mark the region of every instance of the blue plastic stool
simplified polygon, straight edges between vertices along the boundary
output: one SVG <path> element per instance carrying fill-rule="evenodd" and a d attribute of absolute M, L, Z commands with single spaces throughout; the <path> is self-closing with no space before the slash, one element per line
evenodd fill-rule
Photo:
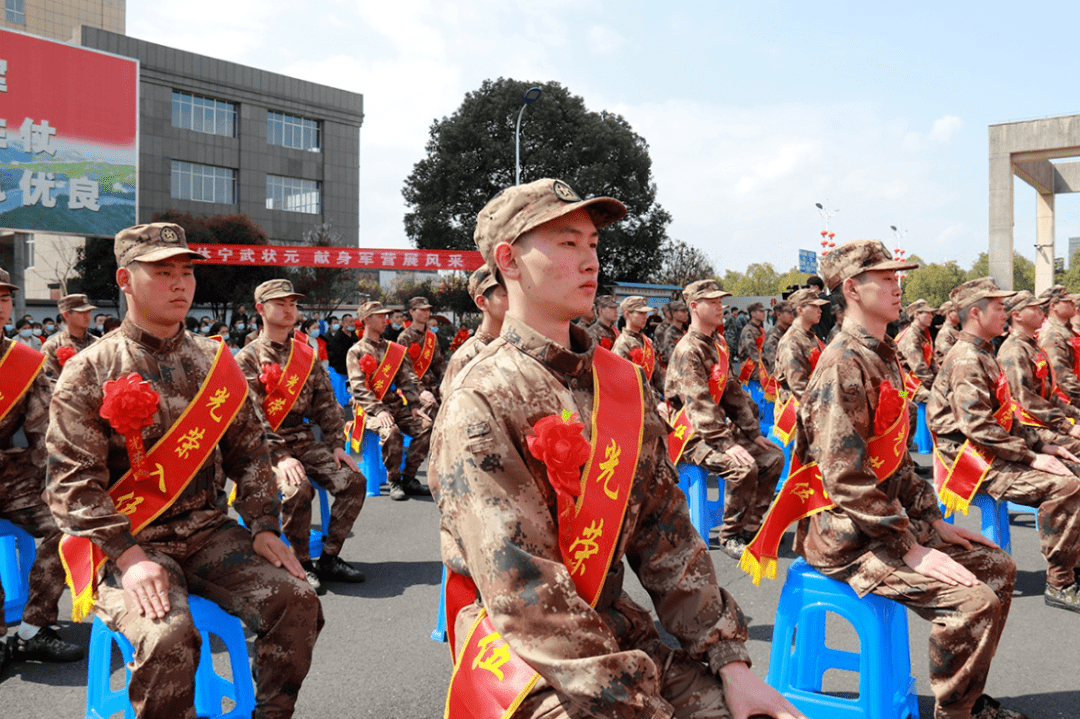
<path fill-rule="evenodd" d="M 228 719 L 250 718 L 255 706 L 255 696 L 243 627 L 239 619 L 227 613 L 211 600 L 189 594 L 189 606 L 195 625 L 202 637 L 201 652 L 195 678 L 195 705 L 198 716 Z M 135 719 L 127 692 L 134 647 L 121 633 L 110 631 L 100 618 L 94 618 L 89 648 L 86 719 L 103 719 L 123 710 L 125 719 Z M 217 635 L 224 643 L 229 655 L 232 680 L 224 678 L 214 670 L 209 634 Z M 112 650 L 114 643 L 120 650 L 126 665 L 124 686 L 116 691 L 110 688 Z M 222 714 L 222 701 L 226 698 L 236 703 L 231 711 Z"/>
<path fill-rule="evenodd" d="M 367 480 L 367 497 L 378 496 L 382 493 L 380 487 L 388 481 L 386 469 L 382 461 L 381 452 L 381 443 L 378 433 L 368 429 L 363 432 L 362 452 L 360 464 L 361 470 Z M 411 437 L 403 432 L 403 448 L 401 469 L 405 466 L 406 452 L 411 443 Z"/>
<path fill-rule="evenodd" d="M 983 492 L 976 492 L 972 500 L 971 505 L 979 509 L 981 517 L 981 534 L 995 543 L 1003 550 L 1011 554 L 1011 536 L 1009 518 L 1009 502 L 999 502 Z M 954 517 L 950 516 L 944 520 L 950 524 L 954 523 Z M 943 515 L 945 511 L 944 505 L 940 505 Z"/>
<path fill-rule="evenodd" d="M 933 439 L 927 425 L 926 416 L 926 403 L 919 403 L 918 405 L 916 430 L 914 439 L 919 453 L 926 454 L 933 452 Z"/>
<path fill-rule="evenodd" d="M 29 576 L 36 557 L 35 539 L 23 529 L 6 520 L 0 519 L 0 580 L 4 593 L 3 611 L 5 619 L 8 624 L 20 622 L 28 598 Z"/>
<path fill-rule="evenodd" d="M 347 386 L 347 377 L 338 373 L 332 367 L 328 369 L 328 373 L 335 396 L 336 400 L 344 407 L 348 406 L 351 398 Z"/>
<path fill-rule="evenodd" d="M 794 440 L 794 434 L 790 443 L 784 444 L 775 431 L 775 426 L 773 426 L 768 433 L 767 438 L 772 441 L 782 449 L 784 456 L 784 463 L 781 475 L 778 479 L 776 489 L 777 493 L 781 490 L 785 483 L 789 474 L 795 441 Z"/>
<path fill-rule="evenodd" d="M 438 608 L 436 629 L 432 631 L 431 636 L 432 640 L 439 642 L 447 642 L 447 636 L 445 602 L 447 575 L 447 571 L 444 564 L 442 571 L 442 577 Z"/>
<path fill-rule="evenodd" d="M 725 487 L 723 479 L 718 477 L 719 493 L 719 500 L 709 500 L 707 482 L 709 473 L 705 468 L 680 461 L 677 466 L 679 473 L 679 486 L 687 497 L 690 510 L 691 521 L 708 546 L 710 532 L 712 528 L 721 524 L 723 520 Z"/>
<path fill-rule="evenodd" d="M 1007 513 L 1026 514 L 1031 514 L 1035 519 L 1035 524 L 1037 530 L 1038 528 L 1038 508 L 1015 503 L 1011 502 L 1007 502 Z"/>
<path fill-rule="evenodd" d="M 320 530 L 310 529 L 309 552 L 311 559 L 316 559 L 321 555 L 323 545 L 327 537 L 330 524 L 330 499 L 327 491 L 309 478 L 318 498 L 320 514 Z"/>
<path fill-rule="evenodd" d="M 790 565 L 777 610 L 767 682 L 812 719 L 919 719 L 915 678 L 911 677 L 907 618 L 905 608 L 895 602 L 873 595 L 859 598 L 847 584 L 824 577 L 800 558 Z M 859 652 L 849 652 L 830 648 L 825 641 L 826 614 L 831 611 L 851 623 L 858 633 Z M 828 668 L 859 672 L 859 696 L 853 699 L 821 693 L 823 675 Z"/>

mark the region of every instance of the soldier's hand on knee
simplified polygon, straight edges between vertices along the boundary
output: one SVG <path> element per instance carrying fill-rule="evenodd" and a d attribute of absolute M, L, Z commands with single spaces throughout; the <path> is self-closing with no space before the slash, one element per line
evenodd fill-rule
<path fill-rule="evenodd" d="M 746 449 L 739 445 L 734 445 L 724 453 L 736 464 L 742 466 L 750 466 L 754 464 L 754 458 Z"/>
<path fill-rule="evenodd" d="M 287 483 L 294 486 L 298 486 L 306 480 L 306 471 L 300 461 L 292 457 L 287 457 L 278 462 L 277 467 Z"/>
<path fill-rule="evenodd" d="M 356 461 L 342 448 L 335 448 L 333 455 L 336 467 L 340 469 L 343 462 L 354 472 L 358 473 L 361 471 Z"/>
<path fill-rule="evenodd" d="M 140 615 L 155 619 L 163 619 L 170 609 L 168 596 L 169 580 L 165 569 L 159 564 L 149 559 L 137 544 L 125 551 L 115 562 L 121 571 L 121 584 Z"/>
<path fill-rule="evenodd" d="M 774 689 L 754 674 L 744 662 L 732 662 L 721 667 L 720 674 L 728 707 L 734 719 L 746 719 L 757 716 L 765 716 L 777 719 L 806 719 L 805 715 L 799 711 Z"/>
<path fill-rule="evenodd" d="M 1070 428 L 1068 435 L 1075 438 L 1080 438 L 1080 424 L 1073 424 Z"/>
<path fill-rule="evenodd" d="M 1043 449 L 1043 453 L 1057 457 L 1062 460 L 1076 463 L 1080 463 L 1080 459 L 1063 447 L 1056 445 L 1044 445 Z"/>
<path fill-rule="evenodd" d="M 301 580 L 306 579 L 306 573 L 290 547 L 284 544 L 275 533 L 268 531 L 262 531 L 253 536 L 253 547 L 256 553 L 264 558 L 276 567 L 283 567 L 291 574 Z"/>
<path fill-rule="evenodd" d="M 943 520 L 937 520 L 933 524 L 939 535 L 945 542 L 958 545 L 968 549 L 972 548 L 972 542 L 979 543 L 992 548 L 1000 548 L 994 542 L 980 534 L 962 527 L 956 526 L 948 523 Z"/>
<path fill-rule="evenodd" d="M 781 447 L 771 440 L 764 436 L 760 436 L 754 439 L 754 443 L 766 450 L 773 449 L 783 451 Z"/>
<path fill-rule="evenodd" d="M 1060 476 L 1073 476 L 1072 472 L 1058 459 L 1050 454 L 1042 453 L 1038 453 L 1030 465 L 1034 469 Z"/>
<path fill-rule="evenodd" d="M 432 392 L 428 390 L 424 390 L 420 393 L 420 397 L 421 403 L 425 406 L 430 406 L 435 404 L 436 399 Z"/>
<path fill-rule="evenodd" d="M 978 580 L 973 573 L 946 554 L 940 551 L 917 544 L 903 556 L 903 560 L 911 569 L 924 576 L 941 581 L 952 586 L 962 585 L 972 587 L 978 585 Z"/>
<path fill-rule="evenodd" d="M 380 424 L 381 427 L 386 428 L 391 428 L 395 426 L 395 422 L 392 414 L 384 410 L 376 415 L 376 419 Z"/>

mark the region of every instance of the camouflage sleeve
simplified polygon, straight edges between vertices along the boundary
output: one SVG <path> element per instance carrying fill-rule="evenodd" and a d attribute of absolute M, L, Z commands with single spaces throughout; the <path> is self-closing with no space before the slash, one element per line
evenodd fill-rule
<path fill-rule="evenodd" d="M 762 353 L 762 361 L 768 372 L 774 373 L 777 356 L 779 342 L 783 333 L 780 331 L 778 326 L 774 326 L 766 336 L 763 344 Z"/>
<path fill-rule="evenodd" d="M 760 358 L 760 352 L 757 347 L 755 340 L 758 333 L 756 327 L 752 324 L 748 323 L 742 330 L 739 336 L 739 356 L 743 359 L 751 359 L 757 362 Z"/>
<path fill-rule="evenodd" d="M 1066 337 L 1055 336 L 1042 345 L 1049 358 L 1058 386 L 1071 400 L 1075 404 L 1080 402 L 1080 383 L 1074 371 L 1074 359 L 1072 346 Z"/>
<path fill-rule="evenodd" d="M 56 356 L 56 352 L 58 348 L 59 344 L 55 336 L 50 338 L 42 345 L 41 352 L 46 355 L 46 360 L 43 369 L 43 374 L 50 380 L 55 383 L 59 376 L 62 369 Z"/>
<path fill-rule="evenodd" d="M 867 439 L 872 435 L 874 410 L 870 397 L 878 394 L 868 377 L 856 362 L 837 358 L 842 351 L 833 347 L 824 353 L 799 410 L 799 442 L 819 464 L 826 492 L 858 530 L 883 544 L 899 559 L 916 544 L 905 509 L 899 500 L 892 499 L 880 488 L 868 454 Z M 826 361 L 830 354 L 834 361 Z"/>
<path fill-rule="evenodd" d="M 739 382 L 734 373 L 729 373 L 724 392 L 721 397 L 720 404 L 728 416 L 749 440 L 754 440 L 761 435 L 759 420 L 754 410 L 755 404 L 748 392 Z"/>
<path fill-rule="evenodd" d="M 544 478 L 543 465 L 528 457 L 513 436 L 523 432 L 524 416 L 497 416 L 485 396 L 474 388 L 458 385 L 439 412 L 431 448 L 433 485 L 442 515 L 453 524 L 457 547 L 479 592 L 493 626 L 512 649 L 575 707 L 575 714 L 620 719 L 673 715 L 671 706 L 660 697 L 662 669 L 642 650 L 623 650 L 602 617 L 577 592 L 561 556 L 553 510 L 553 491 Z"/>
<path fill-rule="evenodd" d="M 317 364 L 312 370 L 313 391 L 308 418 L 319 425 L 323 433 L 323 442 L 332 449 L 344 448 L 345 444 L 344 429 L 345 421 L 343 409 L 336 397 L 327 371 Z"/>
<path fill-rule="evenodd" d="M 797 343 L 789 339 L 780 343 L 776 358 L 776 370 L 777 376 L 782 378 L 788 389 L 798 400 L 804 395 L 812 372 L 809 356 L 804 352 Z"/>
<path fill-rule="evenodd" d="M 926 363 L 921 344 L 914 328 L 905 334 L 898 346 L 904 365 L 919 380 L 921 384 L 913 400 L 918 404 L 922 404 L 928 402 L 931 388 L 935 378 L 934 370 Z"/>
<path fill-rule="evenodd" d="M 992 399 L 993 390 L 989 385 L 991 376 L 977 361 L 953 363 L 947 400 L 959 431 L 968 439 L 984 447 L 1004 460 L 1029 464 L 1035 459 L 1035 454 L 1025 439 L 1004 429 L 993 416 L 995 409 Z M 1018 422 L 1014 422 L 1015 427 L 1024 427 Z"/>
<path fill-rule="evenodd" d="M 233 479 L 237 486 L 237 494 L 233 507 L 242 517 L 253 536 L 263 531 L 270 531 L 276 535 L 280 533 L 280 498 L 271 460 L 271 454 L 268 435 L 269 426 L 261 412 L 261 407 L 250 394 L 218 446 L 222 454 L 222 467 L 227 477 Z"/>
<path fill-rule="evenodd" d="M 627 332 L 622 332 L 615 341 L 611 349 L 612 353 L 631 361 L 631 351 L 640 346 Z"/>
<path fill-rule="evenodd" d="M 45 466 L 47 459 L 46 436 L 49 423 L 49 409 L 53 384 L 42 369 L 35 378 L 24 398 L 25 406 L 23 421 L 23 430 L 28 442 L 29 459 L 34 467 L 41 468 Z"/>
<path fill-rule="evenodd" d="M 410 359 L 407 354 L 394 378 L 395 386 L 402 392 L 407 402 L 418 406 L 420 403 L 420 393 L 425 389 L 420 378 L 417 375 Z"/>
<path fill-rule="evenodd" d="M 697 348 L 688 345 L 674 352 L 667 376 L 666 395 L 670 398 L 677 398 L 685 409 L 697 436 L 710 447 L 721 452 L 728 451 L 735 443 L 731 425 L 725 421 L 724 413 L 709 391 L 709 374 L 714 358 L 706 359 Z M 729 373 L 729 384 L 724 393 L 729 392 L 731 377 Z"/>
<path fill-rule="evenodd" d="M 371 418 L 384 411 L 388 411 L 387 407 L 379 400 L 371 389 L 367 387 L 367 378 L 360 366 L 360 360 L 365 354 L 369 354 L 361 343 L 356 343 L 348 350 L 346 358 L 347 373 L 353 401 L 360 406 Z M 403 365 L 408 364 L 408 356 L 403 361 Z"/>
<path fill-rule="evenodd" d="M 270 453 L 270 461 L 275 466 L 282 460 L 291 456 L 287 446 L 282 437 L 272 430 L 263 410 L 263 405 L 266 398 L 266 388 L 259 379 L 261 372 L 262 362 L 258 354 L 258 345 L 253 344 L 247 346 L 238 352 L 236 356 L 237 362 L 245 376 L 249 389 L 248 402 L 254 407 L 266 434 Z"/>
<path fill-rule="evenodd" d="M 1022 352 L 1018 342 L 1003 346 L 998 356 L 999 362 L 1006 376 L 1013 397 L 1022 407 L 1051 428 L 1067 433 L 1072 426 L 1065 412 L 1060 408 L 1058 398 L 1045 399 L 1034 388 L 1035 377 L 1034 369 L 1028 356 Z"/>
<path fill-rule="evenodd" d="M 433 385 L 438 388 L 445 374 L 446 362 L 443 352 L 438 342 L 436 342 L 434 350 L 432 362 L 430 367 L 428 373 L 432 374 Z"/>

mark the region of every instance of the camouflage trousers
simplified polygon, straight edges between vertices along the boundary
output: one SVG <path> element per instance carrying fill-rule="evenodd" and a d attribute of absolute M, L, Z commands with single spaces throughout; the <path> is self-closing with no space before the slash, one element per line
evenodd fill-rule
<path fill-rule="evenodd" d="M 1064 448 L 1076 456 L 1080 457 L 1080 439 L 1071 436 L 1067 434 L 1060 433 L 1048 428 L 1036 428 L 1036 432 L 1040 440 L 1045 443 L 1060 446 Z"/>
<path fill-rule="evenodd" d="M 29 576 L 28 597 L 22 620 L 34 626 L 43 627 L 55 624 L 58 619 L 58 603 L 65 586 L 65 572 L 59 556 L 58 547 L 62 535 L 41 496 L 44 486 L 43 470 L 13 464 L 8 466 L 0 486 L 0 517 L 23 529 L 33 536 L 42 540 L 37 548 L 36 557 Z M 0 608 L 4 601 L 4 591 L 0 586 Z M 0 627 L 6 628 L 3 615 L 0 610 Z"/>
<path fill-rule="evenodd" d="M 362 508 L 366 495 L 366 479 L 362 473 L 354 472 L 344 463 L 338 468 L 335 462 L 332 449 L 324 443 L 316 442 L 313 438 L 290 442 L 287 446 L 291 456 L 302 463 L 309 477 L 334 497 L 330 511 L 330 526 L 321 528 L 326 537 L 322 553 L 338 556 Z M 278 473 L 278 486 L 283 496 L 282 509 L 282 530 L 298 559 L 303 562 L 310 560 L 309 545 L 313 502 L 315 490 L 310 481 L 296 486 L 286 484 Z"/>
<path fill-rule="evenodd" d="M 719 536 L 720 542 L 746 534 L 754 534 L 759 529 L 773 498 L 778 480 L 783 470 L 784 458 L 782 450 L 773 446 L 764 448 L 739 434 L 739 444 L 750 453 L 754 460 L 752 465 L 739 465 L 725 453 L 713 449 L 703 442 L 699 442 L 684 453 L 684 461 L 699 465 L 719 475 L 725 482 L 725 499 L 723 523 Z"/>
<path fill-rule="evenodd" d="M 232 520 L 196 535 L 186 542 L 148 543 L 140 545 L 150 559 L 160 564 L 168 574 L 170 611 L 161 621 L 139 615 L 122 587 L 119 570 L 110 562 L 98 588 L 97 613 L 110 629 L 125 634 L 135 651 L 128 693 L 137 717 L 162 717 L 194 719 L 194 678 L 202 644 L 188 609 L 188 592 L 208 598 L 243 621 L 256 635 L 254 666 L 257 705 L 254 717 L 291 717 L 299 691 L 310 666 L 314 644 L 323 625 L 322 607 L 312 587 L 254 553 L 250 533 Z"/>
<path fill-rule="evenodd" d="M 936 700 L 935 719 L 967 719 L 975 702 L 984 691 L 985 681 L 1009 612 L 1016 573 L 1015 563 L 1005 551 L 975 544 L 971 550 L 944 542 L 935 531 L 928 536 L 919 538 L 922 545 L 944 552 L 974 573 L 981 581 L 976 587 L 952 586 L 918 573 L 904 565 L 892 571 L 872 592 L 900 603 L 932 623 L 930 638 L 930 686 Z M 817 568 L 823 575 L 850 570 L 846 568 Z"/>
<path fill-rule="evenodd" d="M 389 428 L 382 427 L 374 417 L 368 416 L 366 424 L 367 429 L 377 431 L 380 437 L 383 463 L 387 470 L 388 482 L 392 484 L 399 483 L 401 474 L 414 477 L 427 457 L 430 441 L 431 427 L 429 423 L 413 417 L 408 406 L 399 406 L 391 410 L 396 425 Z M 404 452 L 403 432 L 412 438 L 407 453 Z M 402 470 L 402 454 L 405 454 L 405 466 Z"/>

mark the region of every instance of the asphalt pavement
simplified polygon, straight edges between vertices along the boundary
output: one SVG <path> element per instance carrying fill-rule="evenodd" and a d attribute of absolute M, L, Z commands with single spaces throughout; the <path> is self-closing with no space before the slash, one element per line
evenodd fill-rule
<path fill-rule="evenodd" d="M 316 719 L 367 717 L 382 719 L 431 719 L 442 716 L 451 666 L 447 645 L 433 641 L 441 574 L 437 536 L 438 510 L 431 498 L 391 502 L 385 494 L 369 498 L 341 555 L 367 572 L 368 582 L 360 585 L 333 585 L 322 601 L 327 624 L 316 646 L 313 666 L 301 692 L 295 716 Z M 1011 615 L 988 680 L 987 691 L 1035 719 L 1080 718 L 1080 615 L 1047 607 L 1043 601 L 1045 570 L 1032 515 L 1015 515 L 1012 523 L 1013 553 L 1019 571 Z M 0 674 L 0 715 L 3 719 L 76 718 L 85 716 L 86 661 L 69 665 L 15 664 Z M 714 531 L 711 552 L 720 583 L 734 595 L 750 621 L 749 649 L 756 674 L 766 676 L 775 613 L 786 567 L 793 559 L 790 531 L 782 544 L 779 578 L 756 587 L 734 562 L 718 550 Z M 933 717 L 927 674 L 928 623 L 909 612 L 911 655 L 924 719 Z M 853 630 L 838 621 L 829 623 L 829 645 L 849 649 L 858 645 Z M 833 670 L 826 675 L 825 691 L 850 692 L 857 688 L 857 675 Z M 74 641 L 89 642 L 90 623 L 61 622 L 61 635 Z M 648 597 L 628 572 L 626 588 L 639 603 L 650 607 Z M 960 524 L 978 531 L 978 509 L 959 519 Z M 62 620 L 70 616 L 70 599 L 66 591 L 60 605 Z M 225 655 L 215 655 L 219 665 Z"/>

